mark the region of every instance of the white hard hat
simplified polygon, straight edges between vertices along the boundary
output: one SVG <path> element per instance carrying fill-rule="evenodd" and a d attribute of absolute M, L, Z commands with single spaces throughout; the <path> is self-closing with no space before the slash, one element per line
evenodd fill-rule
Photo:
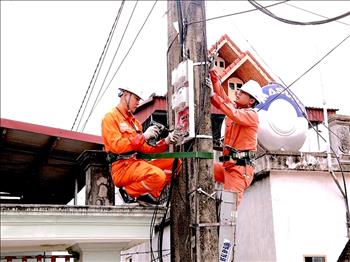
<path fill-rule="evenodd" d="M 135 95 L 141 99 L 144 100 L 143 97 L 143 93 L 141 89 L 139 88 L 138 88 L 122 87 L 118 89 L 121 91 L 126 91 L 131 93 Z"/>
<path fill-rule="evenodd" d="M 243 85 L 240 90 L 245 92 L 247 93 L 254 98 L 255 98 L 258 103 L 260 103 L 264 101 L 263 94 L 261 86 L 257 82 L 253 80 L 250 80 L 244 84 Z"/>

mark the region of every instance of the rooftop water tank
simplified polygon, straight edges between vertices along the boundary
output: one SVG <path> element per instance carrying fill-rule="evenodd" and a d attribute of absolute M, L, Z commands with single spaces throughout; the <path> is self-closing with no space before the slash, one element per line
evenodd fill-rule
<path fill-rule="evenodd" d="M 262 89 L 266 97 L 265 102 L 260 104 L 256 107 L 258 111 L 259 119 L 258 142 L 268 150 L 275 151 L 283 150 L 284 151 L 297 151 L 301 148 L 305 141 L 308 129 L 308 122 L 304 115 L 306 116 L 305 107 L 281 85 L 276 83 L 265 85 Z"/>

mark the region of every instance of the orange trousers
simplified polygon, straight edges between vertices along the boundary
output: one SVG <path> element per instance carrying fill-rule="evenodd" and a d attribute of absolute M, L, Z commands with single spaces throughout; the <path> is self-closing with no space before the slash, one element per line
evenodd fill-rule
<path fill-rule="evenodd" d="M 129 195 L 133 197 L 137 197 L 141 195 L 146 193 L 150 193 L 154 197 L 159 197 L 163 189 L 166 185 L 170 183 L 172 174 L 172 168 L 174 159 L 158 159 L 147 161 L 140 159 L 131 158 L 124 160 L 118 160 L 112 164 L 112 177 L 114 184 L 118 187 L 123 187 Z M 181 161 L 179 160 L 177 171 L 179 171 L 181 167 Z"/>
<path fill-rule="evenodd" d="M 243 196 L 243 192 L 249 187 L 253 179 L 254 169 L 253 167 L 249 165 L 243 166 L 239 166 L 232 163 L 226 163 L 224 167 L 223 163 L 214 162 L 214 175 L 215 181 L 224 184 L 224 189 L 230 191 L 237 193 L 237 207 L 241 201 Z"/>

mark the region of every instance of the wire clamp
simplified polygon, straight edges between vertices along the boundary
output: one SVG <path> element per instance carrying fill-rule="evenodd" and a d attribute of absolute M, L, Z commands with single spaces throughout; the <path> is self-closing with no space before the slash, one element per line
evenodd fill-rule
<path fill-rule="evenodd" d="M 211 194 L 210 194 L 206 192 L 201 188 L 198 188 L 196 191 L 201 194 L 203 194 L 207 196 L 209 198 L 211 198 L 215 200 L 217 199 L 213 196 L 217 193 L 215 192 L 214 192 Z"/>

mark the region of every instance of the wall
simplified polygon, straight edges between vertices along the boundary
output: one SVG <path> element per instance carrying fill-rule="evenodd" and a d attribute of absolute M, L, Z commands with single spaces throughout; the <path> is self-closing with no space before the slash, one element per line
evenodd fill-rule
<path fill-rule="evenodd" d="M 337 261 L 348 240 L 347 236 L 345 204 L 341 194 L 329 173 L 318 171 L 292 171 L 288 170 L 282 171 L 272 170 L 270 175 L 254 183 L 246 192 L 238 211 L 237 226 L 237 250 L 234 262 L 272 261 L 291 262 L 304 262 L 304 255 L 313 256 L 326 256 L 327 261 Z M 346 176 L 347 185 L 349 188 L 349 172 Z M 338 181 L 342 183 L 342 179 L 338 176 Z"/>
<path fill-rule="evenodd" d="M 277 257 L 277 261 L 303 261 L 303 255 L 325 255 L 328 261 L 336 261 L 341 253 L 347 241 L 346 217 L 344 201 L 336 185 L 328 172 L 292 172 L 271 172 L 271 188 L 272 196 L 273 216 L 275 231 Z"/>
<path fill-rule="evenodd" d="M 248 188 L 238 209 L 237 223 L 236 244 L 237 242 L 235 257 L 235 262 L 252 261 L 276 261 L 276 258 L 273 213 L 271 200 L 270 177 L 267 177 L 255 183 Z"/>

